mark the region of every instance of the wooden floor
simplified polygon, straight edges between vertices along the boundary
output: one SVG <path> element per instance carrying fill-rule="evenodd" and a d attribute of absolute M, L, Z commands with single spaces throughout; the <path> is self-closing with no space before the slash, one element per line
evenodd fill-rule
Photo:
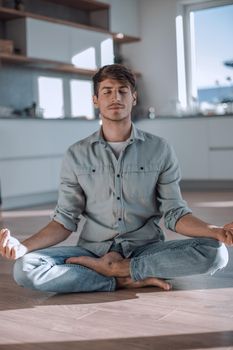
<path fill-rule="evenodd" d="M 226 269 L 212 277 L 181 278 L 173 281 L 173 292 L 164 292 L 154 288 L 147 288 L 127 291 L 123 290 L 111 293 L 90 293 L 59 295 L 30 291 L 16 285 L 11 276 L 12 262 L 0 259 L 0 349 L 9 350 L 27 350 L 32 349 L 49 350 L 84 349 L 105 350 L 125 349 L 129 350 L 146 349 L 233 349 L 233 249 L 230 247 L 231 260 Z M 191 193 L 183 193 L 195 214 L 208 221 L 217 224 L 222 224 L 233 220 L 233 193 L 228 192 L 210 193 Z M 1 227 L 9 227 L 21 240 L 37 230 L 48 222 L 52 206 L 43 206 L 17 211 L 2 212 Z M 74 244 L 77 238 L 74 233 L 66 244 Z M 168 239 L 178 238 L 175 234 L 167 232 Z"/>

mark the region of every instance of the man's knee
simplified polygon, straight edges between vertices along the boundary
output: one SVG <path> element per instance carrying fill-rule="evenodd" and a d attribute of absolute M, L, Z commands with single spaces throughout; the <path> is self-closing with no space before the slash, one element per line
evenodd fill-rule
<path fill-rule="evenodd" d="M 228 251 L 225 245 L 222 243 L 213 239 L 212 239 L 206 244 L 204 244 L 203 248 L 205 249 L 206 257 L 207 257 L 206 264 L 206 270 L 205 272 L 212 275 L 213 274 L 219 270 L 223 269 L 228 263 L 229 258 Z"/>
<path fill-rule="evenodd" d="M 229 260 L 229 256 L 228 251 L 224 243 L 219 242 L 219 247 L 217 248 L 216 257 L 213 266 L 214 270 L 215 269 L 212 273 L 212 274 L 216 272 L 218 270 L 222 269 L 227 266 Z"/>
<path fill-rule="evenodd" d="M 13 270 L 13 276 L 15 281 L 18 285 L 30 288 L 34 288 L 33 283 L 33 282 L 30 276 L 30 272 L 35 268 L 35 258 L 32 257 L 33 253 L 29 253 L 20 258 L 15 262 Z"/>

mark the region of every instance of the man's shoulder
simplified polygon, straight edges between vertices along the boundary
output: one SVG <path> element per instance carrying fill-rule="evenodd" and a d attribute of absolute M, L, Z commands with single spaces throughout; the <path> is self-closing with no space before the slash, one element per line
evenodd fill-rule
<path fill-rule="evenodd" d="M 70 145 L 67 151 L 68 152 L 72 152 L 76 153 L 78 151 L 84 150 L 88 148 L 97 138 L 99 133 L 98 130 L 90 135 Z"/>
<path fill-rule="evenodd" d="M 144 138 L 144 141 L 153 145 L 160 145 L 162 147 L 167 147 L 169 145 L 168 141 L 164 138 L 162 137 L 148 132 L 140 129 L 141 128 L 136 128 L 137 130 L 138 135 L 139 135 Z"/>

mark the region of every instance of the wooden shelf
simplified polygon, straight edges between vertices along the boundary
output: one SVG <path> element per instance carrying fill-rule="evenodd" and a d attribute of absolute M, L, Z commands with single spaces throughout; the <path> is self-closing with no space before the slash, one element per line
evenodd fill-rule
<path fill-rule="evenodd" d="M 32 58 L 27 57 L 22 55 L 0 54 L 0 63 L 15 64 L 21 65 L 26 67 L 28 68 L 32 68 L 43 69 L 58 72 L 64 73 L 77 74 L 87 76 L 93 76 L 97 70 L 93 70 L 77 68 L 74 65 L 56 61 L 42 59 Z"/>
<path fill-rule="evenodd" d="M 10 9 L 2 7 L 0 7 L 0 20 L 8 20 L 20 18 L 33 18 L 38 20 L 47 21 L 53 23 L 61 24 L 84 29 L 100 32 L 107 33 L 111 35 L 113 34 L 103 28 L 91 26 L 83 24 L 72 22 L 65 20 L 55 18 L 37 14 L 29 12 L 14 10 L 16 9 Z"/>
<path fill-rule="evenodd" d="M 44 0 L 46 1 L 54 3 L 71 7 L 82 10 L 87 11 L 91 11 L 108 10 L 110 6 L 107 4 L 101 2 L 90 0 L 48 0 Z"/>
<path fill-rule="evenodd" d="M 139 37 L 137 37 L 126 35 L 122 33 L 111 33 L 113 37 L 113 39 L 115 42 L 120 44 L 125 43 L 130 43 L 137 42 L 141 40 Z"/>
<path fill-rule="evenodd" d="M 111 35 L 114 41 L 118 43 L 128 43 L 140 41 L 140 38 L 126 35 L 121 35 L 121 33 L 113 33 L 99 27 L 95 27 L 77 23 L 72 22 L 55 18 L 24 11 L 20 11 L 13 9 L 2 7 L 0 7 L 0 20 L 5 20 L 3 21 L 19 18 L 26 18 L 28 17 L 36 19 L 50 22 L 60 24 L 66 25 L 74 27 L 83 29 L 90 30 L 97 32 L 105 33 Z M 58 0 L 45 0 L 47 1 L 56 2 L 60 0 Z M 84 1 L 87 2 L 86 0 Z"/>
<path fill-rule="evenodd" d="M 27 57 L 28 56 L 9 54 L 0 54 L 0 70 L 2 64 L 15 64 L 19 65 L 24 66 L 27 68 L 47 70 L 57 72 L 71 74 L 84 75 L 82 76 L 92 77 L 97 71 L 98 70 L 84 69 L 78 68 L 71 64 L 67 64 L 67 63 L 50 60 L 33 58 Z M 134 72 L 135 76 L 139 78 L 142 74 L 138 72 Z"/>
<path fill-rule="evenodd" d="M 0 20 L 5 20 L 3 21 L 7 20 L 16 19 L 16 18 L 25 17 L 26 12 L 23 12 L 8 8 L 2 7 L 0 7 Z"/>

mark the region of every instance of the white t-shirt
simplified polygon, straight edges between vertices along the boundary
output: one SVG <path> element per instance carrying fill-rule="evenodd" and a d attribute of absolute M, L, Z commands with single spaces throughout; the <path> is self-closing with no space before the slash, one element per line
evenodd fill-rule
<path fill-rule="evenodd" d="M 113 151 L 117 159 L 118 157 L 119 159 L 119 156 L 121 152 L 124 148 L 126 145 L 128 141 L 125 141 L 121 142 L 108 142 L 109 145 Z"/>

